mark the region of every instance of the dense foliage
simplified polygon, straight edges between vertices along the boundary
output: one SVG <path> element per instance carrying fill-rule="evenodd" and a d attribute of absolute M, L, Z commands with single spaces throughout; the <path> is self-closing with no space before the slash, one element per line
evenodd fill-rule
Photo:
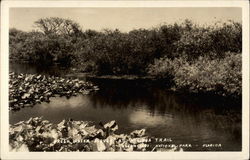
<path fill-rule="evenodd" d="M 88 72 L 100 75 L 138 75 L 142 76 L 147 74 L 166 79 L 171 83 L 175 84 L 177 88 L 189 88 L 193 91 L 197 91 L 201 90 L 208 91 L 223 90 L 229 94 L 240 94 L 241 82 L 241 67 L 242 37 L 242 25 L 233 21 L 223 22 L 219 22 L 212 25 L 204 26 L 197 25 L 192 22 L 187 20 L 182 23 L 169 24 L 149 29 L 139 29 L 133 30 L 127 33 L 123 33 L 118 30 L 104 30 L 100 32 L 92 30 L 87 30 L 83 31 L 78 24 L 70 20 L 57 18 L 45 18 L 34 22 L 40 31 L 25 32 L 14 29 L 10 29 L 10 60 L 26 61 L 30 63 L 35 63 L 45 65 L 57 63 L 66 66 L 70 66 L 75 68 L 81 72 Z M 210 74 L 213 80 L 209 80 Z"/>
<path fill-rule="evenodd" d="M 154 64 L 149 66 L 149 74 L 159 77 L 169 78 L 173 80 L 176 89 L 180 90 L 184 90 L 198 93 L 203 92 L 209 92 L 214 93 L 225 96 L 237 96 L 241 95 L 242 80 L 241 67 L 241 54 L 233 53 L 225 53 L 225 58 L 221 59 L 212 59 L 208 57 L 199 57 L 196 61 L 189 62 L 183 57 L 172 60 L 168 58 L 161 58 L 156 60 Z"/>

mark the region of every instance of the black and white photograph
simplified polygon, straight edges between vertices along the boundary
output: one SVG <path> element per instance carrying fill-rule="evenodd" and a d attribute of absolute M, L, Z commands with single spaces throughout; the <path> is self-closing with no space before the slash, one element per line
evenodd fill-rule
<path fill-rule="evenodd" d="M 1 116 L 1 125 L 7 125 L 5 131 L 7 146 L 1 146 L 10 154 L 30 152 L 44 154 L 54 152 L 78 153 L 84 157 L 85 153 L 94 152 L 98 153 L 105 152 L 112 154 L 113 152 L 160 153 L 168 154 L 174 152 L 182 154 L 189 153 L 242 153 L 249 149 L 248 137 L 249 107 L 249 53 L 248 33 L 245 28 L 249 22 L 246 18 L 246 9 L 236 1 L 231 6 L 225 5 L 197 6 L 181 5 L 161 5 L 156 2 L 151 6 L 145 1 L 145 8 L 142 1 L 135 5 L 110 5 L 104 1 L 96 6 L 76 3 L 72 6 L 58 2 L 51 5 L 20 5 L 6 6 L 8 23 L 2 34 L 5 38 L 6 43 L 1 39 L 2 46 L 6 46 L 6 53 L 1 48 L 1 58 L 5 57 L 1 64 L 1 81 L 3 74 L 5 79 L 1 83 Z"/>

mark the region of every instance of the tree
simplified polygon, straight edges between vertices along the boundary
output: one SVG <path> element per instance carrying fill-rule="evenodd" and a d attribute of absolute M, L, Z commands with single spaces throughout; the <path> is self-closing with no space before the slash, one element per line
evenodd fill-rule
<path fill-rule="evenodd" d="M 77 23 L 73 21 L 72 20 L 55 17 L 51 17 L 49 18 L 42 18 L 36 21 L 35 20 L 35 24 L 44 34 L 49 35 L 54 34 L 68 36 L 76 36 L 82 33 L 81 29 L 78 23 Z"/>

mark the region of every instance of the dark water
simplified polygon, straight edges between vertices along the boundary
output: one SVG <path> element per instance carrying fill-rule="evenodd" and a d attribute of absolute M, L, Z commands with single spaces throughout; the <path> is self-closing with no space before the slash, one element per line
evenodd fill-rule
<path fill-rule="evenodd" d="M 31 117 L 42 116 L 49 121 L 57 123 L 65 119 L 72 118 L 76 120 L 94 121 L 97 125 L 100 121 L 105 122 L 112 120 L 116 120 L 119 126 L 119 133 L 128 133 L 136 129 L 140 129 L 145 128 L 148 135 L 156 137 L 167 138 L 171 138 L 174 144 L 191 144 L 192 148 L 186 148 L 183 150 L 198 151 L 222 151 L 241 151 L 241 103 L 234 100 L 224 99 L 219 97 L 186 95 L 173 93 L 168 91 L 160 86 L 152 85 L 148 82 L 137 80 L 105 80 L 91 79 L 91 81 L 99 86 L 100 90 L 89 95 L 81 95 L 68 99 L 63 97 L 59 98 L 51 98 L 51 103 L 44 103 L 33 106 L 35 107 L 24 108 L 16 112 L 10 112 L 10 123 L 12 124 L 23 120 L 27 120 Z M 45 71 L 51 68 L 42 69 L 38 67 L 34 66 L 15 64 L 10 67 L 11 71 L 26 73 L 60 74 L 65 75 L 65 70 L 58 69 L 56 66 L 49 71 Z M 221 147 L 204 147 L 203 144 L 221 144 Z"/>

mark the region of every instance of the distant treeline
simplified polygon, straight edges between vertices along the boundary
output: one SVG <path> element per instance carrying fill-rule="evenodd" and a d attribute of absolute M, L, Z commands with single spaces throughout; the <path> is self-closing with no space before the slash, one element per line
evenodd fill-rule
<path fill-rule="evenodd" d="M 153 76 L 160 79 L 165 79 L 177 89 L 187 90 L 195 92 L 213 92 L 224 95 L 241 95 L 241 63 L 242 41 L 242 24 L 237 22 L 230 21 L 226 22 L 220 22 L 207 26 L 202 26 L 195 24 L 190 20 L 186 20 L 181 23 L 163 25 L 150 29 L 139 29 L 133 30 L 127 33 L 120 32 L 118 29 L 114 30 L 104 30 L 100 32 L 93 30 L 83 30 L 77 23 L 67 19 L 57 18 L 44 18 L 36 21 L 35 24 L 39 30 L 30 32 L 25 32 L 15 29 L 10 29 L 10 61 L 23 61 L 31 63 L 38 63 L 42 65 L 48 65 L 56 63 L 65 66 L 73 67 L 77 68 L 79 72 L 89 72 L 98 75 L 138 75 L 142 76 L 147 75 Z"/>

